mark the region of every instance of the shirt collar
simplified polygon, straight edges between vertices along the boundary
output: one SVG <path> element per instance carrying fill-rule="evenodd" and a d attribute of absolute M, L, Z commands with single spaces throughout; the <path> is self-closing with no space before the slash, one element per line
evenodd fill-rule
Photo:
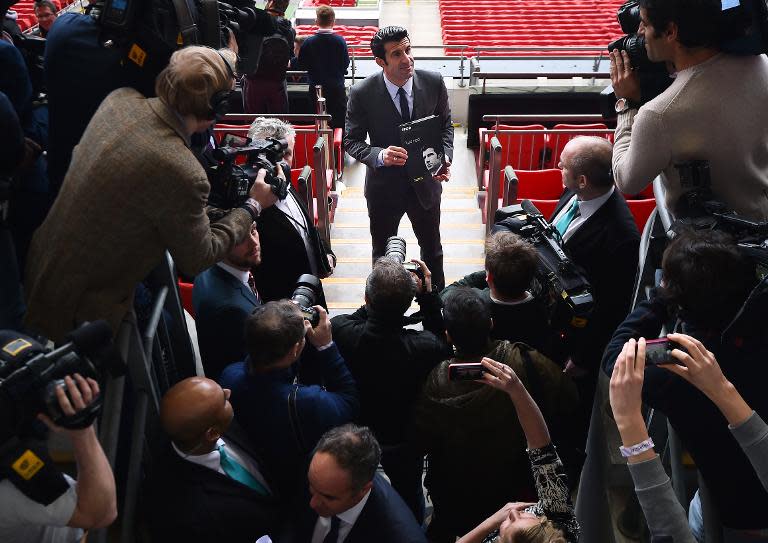
<path fill-rule="evenodd" d="M 497 299 L 490 293 L 490 298 L 492 302 L 500 305 L 506 305 L 510 306 L 519 305 L 526 303 L 533 299 L 533 295 L 528 291 L 526 291 L 524 299 L 517 301 L 510 302 L 502 301 Z"/>
<path fill-rule="evenodd" d="M 608 192 L 603 195 L 590 200 L 578 201 L 579 214 L 583 220 L 587 220 L 591 216 L 611 197 L 615 189 L 616 188 L 612 186 Z"/>
<path fill-rule="evenodd" d="M 383 74 L 385 85 L 389 94 L 394 101 L 396 99 L 398 90 L 400 87 L 389 81 L 385 74 Z M 408 98 L 410 98 L 412 94 L 413 82 L 413 77 L 410 77 L 403 86 L 403 88 Z"/>
<path fill-rule="evenodd" d="M 244 271 L 234 267 L 222 261 L 217 263 L 218 266 L 232 275 L 244 284 L 248 286 L 249 271 Z"/>
<path fill-rule="evenodd" d="M 350 525 L 354 525 L 361 513 L 366 504 L 372 490 L 369 490 L 360 501 L 356 505 L 345 511 L 335 516 L 341 520 Z"/>
<path fill-rule="evenodd" d="M 220 454 L 218 448 L 226 444 L 223 439 L 219 438 L 214 449 L 210 452 L 205 454 L 199 455 L 188 454 L 183 452 L 172 441 L 172 446 L 176 453 L 183 459 L 201 466 L 218 471 L 220 464 Z"/>
<path fill-rule="evenodd" d="M 334 33 L 333 28 L 318 28 L 316 31 L 317 34 L 330 34 Z"/>

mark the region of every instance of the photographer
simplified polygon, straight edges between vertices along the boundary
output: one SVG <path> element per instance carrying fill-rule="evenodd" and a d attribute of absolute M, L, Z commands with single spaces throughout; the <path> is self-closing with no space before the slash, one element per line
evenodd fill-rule
<path fill-rule="evenodd" d="M 684 509 L 677 500 L 660 458 L 649 445 L 635 447 L 650 440 L 641 409 L 641 394 L 646 364 L 646 341 L 641 337 L 637 342 L 632 338 L 625 344 L 613 368 L 610 385 L 610 404 L 625 448 L 637 451 L 628 457 L 627 462 L 652 537 L 671 536 L 674 543 L 695 543 L 688 525 Z M 673 360 L 661 367 L 680 376 L 701 391 L 715 404 L 727 421 L 729 430 L 749 459 L 764 487 L 768 489 L 768 428 L 759 415 L 750 408 L 733 385 L 723 374 L 713 354 L 700 342 L 694 338 L 683 334 L 669 334 L 668 339 L 681 345 L 685 350 L 676 349 L 670 352 Z"/>
<path fill-rule="evenodd" d="M 677 205 L 682 194 L 691 188 L 682 187 L 674 164 L 696 159 L 710 161 L 713 192 L 730 208 L 751 220 L 765 220 L 768 216 L 768 160 L 764 154 L 768 142 L 768 111 L 764 106 L 768 97 L 768 60 L 765 55 L 735 56 L 719 51 L 720 35 L 723 29 L 720 0 L 639 0 L 641 22 L 637 33 L 645 37 L 645 48 L 650 61 L 671 63 L 676 73 L 673 83 L 661 94 L 638 108 L 641 97 L 638 73 L 631 64 L 626 51 L 612 50 L 610 69 L 612 83 L 618 100 L 616 106 L 618 114 L 613 162 L 614 178 L 619 189 L 628 194 L 638 193 L 661 172 L 666 192 L 667 207 L 676 214 L 683 212 Z"/>
<path fill-rule="evenodd" d="M 425 485 L 429 490 L 434 509 L 429 528 L 429 539 L 436 543 L 446 541 L 454 542 L 456 537 L 468 532 L 482 521 L 503 502 L 534 493 L 523 431 L 516 426 L 517 415 L 506 394 L 473 380 L 458 380 L 452 374 L 451 364 L 480 363 L 484 356 L 512 369 L 539 404 L 546 417 L 560 428 L 571 427 L 578 400 L 575 386 L 555 363 L 526 345 L 490 339 L 494 324 L 489 306 L 475 289 L 460 287 L 452 290 L 444 299 L 444 314 L 447 338 L 454 347 L 456 355 L 433 369 L 427 379 L 416 416 L 416 437 L 429 456 Z M 560 455 L 569 448 L 562 441 L 557 442 Z M 509 428 L 506 432 L 499 432 L 498 428 Z"/>
<path fill-rule="evenodd" d="M 133 289 L 159 262 L 167 249 L 184 274 L 197 274 L 225 256 L 232 246 L 243 240 L 261 211 L 277 200 L 261 171 L 250 189 L 250 199 L 216 224 L 210 225 L 204 209 L 210 188 L 205 172 L 188 147 L 190 135 L 212 125 L 234 87 L 234 55 L 231 51 L 192 46 L 177 51 L 155 81 L 158 98 L 148 99 L 132 88 L 117 89 L 103 101 L 75 150 L 65 181 L 66 190 L 60 194 L 49 214 L 33 238 L 26 275 L 28 310 L 25 325 L 57 341 L 79 322 L 106 318 L 115 331 L 132 305 Z"/>
<path fill-rule="evenodd" d="M 416 260 L 424 280 L 415 281 L 413 274 L 404 268 L 403 264 L 386 255 L 377 261 L 366 281 L 365 298 L 366 304 L 352 314 L 335 316 L 332 320 L 334 336 L 357 384 L 360 394 L 362 411 L 360 421 L 372 429 L 383 448 L 382 464 L 393 485 L 421 523 L 424 503 L 421 481 L 423 458 L 410 443 L 410 427 L 413 422 L 413 411 L 427 374 L 440 362 L 450 356 L 450 348 L 446 341 L 439 296 L 433 289 L 431 272 L 423 262 Z M 424 331 L 404 328 L 408 323 L 404 316 L 415 297 L 420 307 Z"/>
<path fill-rule="evenodd" d="M 469 287 L 480 294 L 490 309 L 493 320 L 491 338 L 525 343 L 540 351 L 544 351 L 548 338 L 548 322 L 546 309 L 542 301 L 534 297 L 529 290 L 537 268 L 538 258 L 534 247 L 514 233 L 506 231 L 499 231 L 489 235 L 485 242 L 485 270 L 473 273 L 445 288 L 441 293 L 441 298 L 445 301 L 448 295 L 460 287 Z"/>
<path fill-rule="evenodd" d="M 765 306 L 766 290 L 764 281 L 756 289 L 755 264 L 743 255 L 730 237 L 719 231 L 683 233 L 666 248 L 662 261 L 663 279 L 657 294 L 639 304 L 615 332 L 603 358 L 603 369 L 609 376 L 625 344 L 631 339 L 658 337 L 663 326 L 696 338 L 718 361 L 724 375 L 762 418 L 768 414 L 768 402 L 764 385 L 768 376 L 764 363 L 768 353 L 762 314 Z M 665 415 L 694 461 L 704 480 L 724 525 L 736 532 L 762 530 L 764 538 L 768 522 L 764 514 L 768 507 L 768 494 L 759 481 L 751 465 L 727 427 L 726 420 L 715 405 L 684 378 L 658 366 L 647 365 L 642 400 Z M 691 527 L 698 538 L 702 531 L 699 500 L 697 495 L 691 503 Z"/>
<path fill-rule="evenodd" d="M 294 56 L 293 49 L 295 33 L 289 20 L 285 18 L 285 12 L 289 5 L 289 0 L 267 0 L 264 10 L 254 9 L 258 20 L 253 32 L 260 35 L 261 39 L 258 56 L 258 64 L 254 72 L 247 74 L 244 81 L 244 108 L 246 113 L 266 113 L 273 114 L 288 113 L 288 100 L 286 74 L 289 63 Z"/>
<path fill-rule="evenodd" d="M 219 379 L 221 386 L 231 390 L 231 400 L 237 421 L 253 442 L 261 443 L 264 462 L 274 469 L 274 485 L 281 494 L 289 499 L 301 490 L 309 454 L 322 434 L 331 428 L 351 421 L 357 416 L 359 405 L 354 381 L 332 337 L 330 321 L 323 307 L 313 306 L 319 315 L 319 323 L 313 328 L 293 302 L 284 300 L 269 302 L 257 308 L 246 321 L 245 337 L 248 354 L 245 360 L 228 366 Z"/>
<path fill-rule="evenodd" d="M 114 476 L 97 438 L 93 424 L 84 429 L 67 430 L 57 426 L 44 414 L 37 415 L 52 431 L 63 434 L 72 443 L 78 474 L 77 481 L 66 478 L 69 489 L 48 504 L 40 503 L 31 499 L 7 479 L 0 480 L 0 539 L 5 543 L 36 541 L 60 541 L 73 543 L 82 539 L 82 530 L 109 526 L 117 516 L 116 494 Z M 65 385 L 55 388 L 56 399 L 64 415 L 71 416 L 88 407 L 99 394 L 99 386 L 95 380 L 76 374 L 64 378 Z"/>
<path fill-rule="evenodd" d="M 262 250 L 262 264 L 252 270 L 264 300 L 271 301 L 290 297 L 297 278 L 303 274 L 310 274 L 322 278 L 331 275 L 336 263 L 336 258 L 329 245 L 321 239 L 314 223 L 314 218 L 309 215 L 306 201 L 289 181 L 288 196 L 263 213 L 258 222 L 258 227 Z M 289 175 L 295 144 L 295 131 L 291 125 L 278 119 L 259 117 L 254 120 L 249 130 L 249 137 L 253 139 L 275 138 L 287 140 L 288 146 L 283 158 L 286 171 L 278 167 L 278 174 Z M 324 307 L 326 303 L 322 289 L 318 303 Z"/>

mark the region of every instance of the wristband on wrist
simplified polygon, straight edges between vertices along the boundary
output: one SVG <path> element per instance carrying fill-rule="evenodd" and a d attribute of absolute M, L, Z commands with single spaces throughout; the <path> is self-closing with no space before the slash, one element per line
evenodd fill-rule
<path fill-rule="evenodd" d="M 628 447 L 620 446 L 619 450 L 622 456 L 626 458 L 636 456 L 654 448 L 654 444 L 651 438 L 649 438 L 637 444 Z"/>
<path fill-rule="evenodd" d="M 248 211 L 251 216 L 253 221 L 256 221 L 261 213 L 262 207 L 258 201 L 252 198 L 248 198 L 240 207 Z"/>

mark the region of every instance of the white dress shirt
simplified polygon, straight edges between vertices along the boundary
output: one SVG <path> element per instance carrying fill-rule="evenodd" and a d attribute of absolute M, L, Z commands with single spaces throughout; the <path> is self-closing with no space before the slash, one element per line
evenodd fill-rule
<path fill-rule="evenodd" d="M 294 220 L 289 220 L 301 237 L 307 253 L 310 267 L 311 274 L 316 276 L 318 275 L 316 255 L 314 250 L 309 240 L 307 223 L 305 215 L 295 197 L 289 189 L 287 197 L 283 200 L 278 200 L 275 205 L 276 207 Z"/>
<path fill-rule="evenodd" d="M 250 288 L 249 284 L 248 286 L 249 271 L 241 270 L 230 265 L 222 261 L 217 263 L 218 266 L 232 275 L 242 283 Z"/>
<path fill-rule="evenodd" d="M 400 100 L 397 94 L 400 87 L 389 81 L 384 73 L 384 82 L 387 90 L 398 112 L 402 115 L 400 107 Z M 411 117 L 413 120 L 413 106 L 414 102 L 413 85 L 413 77 L 410 77 L 402 87 L 405 92 Z M 382 149 L 377 158 L 377 167 L 381 167 L 383 165 L 384 161 L 383 157 L 384 149 Z"/>
<path fill-rule="evenodd" d="M 611 187 L 609 191 L 605 194 L 590 200 L 579 200 L 577 204 L 579 211 L 579 215 L 572 220 L 562 237 L 564 242 L 568 241 L 574 234 L 586 221 L 590 217 L 603 205 L 604 205 L 614 192 L 615 187 Z M 575 194 L 561 209 L 559 213 L 553 218 L 552 225 L 555 225 L 562 216 L 567 213 L 573 203 L 573 200 L 578 197 Z"/>
<path fill-rule="evenodd" d="M 371 492 L 370 489 L 360 501 L 360 502 L 351 508 L 337 515 L 340 520 L 338 538 L 336 543 L 342 543 L 350 532 L 366 504 Z M 312 536 L 311 543 L 323 543 L 324 539 L 331 529 L 331 518 L 318 516 Z"/>
<path fill-rule="evenodd" d="M 218 472 L 218 473 L 225 474 L 221 467 L 220 454 L 218 449 L 221 445 L 225 445 L 228 456 L 245 468 L 249 473 L 271 493 L 272 492 L 260 471 L 258 463 L 239 447 L 232 442 L 220 438 L 217 442 L 214 450 L 206 454 L 198 455 L 187 454 L 178 449 L 173 442 L 172 445 L 177 454 L 185 460 Z"/>

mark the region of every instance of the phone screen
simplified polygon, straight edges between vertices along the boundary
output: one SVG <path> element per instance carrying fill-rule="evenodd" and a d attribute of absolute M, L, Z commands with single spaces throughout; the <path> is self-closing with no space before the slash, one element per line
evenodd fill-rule
<path fill-rule="evenodd" d="M 481 379 L 485 369 L 481 363 L 457 363 L 449 365 L 449 380 L 459 381 L 462 380 L 474 380 Z"/>

